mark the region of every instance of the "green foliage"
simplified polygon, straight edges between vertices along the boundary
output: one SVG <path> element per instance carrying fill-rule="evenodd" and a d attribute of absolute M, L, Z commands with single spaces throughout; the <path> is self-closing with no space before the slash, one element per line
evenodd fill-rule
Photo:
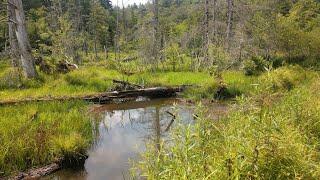
<path fill-rule="evenodd" d="M 278 33 L 276 37 L 277 45 L 280 50 L 285 53 L 289 60 L 294 59 L 300 58 L 300 60 L 311 60 L 320 56 L 318 49 L 320 48 L 320 39 L 318 35 L 320 30 L 320 4 L 313 0 L 300 0 L 293 6 L 288 15 L 284 16 L 279 16 L 277 19 L 277 25 Z"/>
<path fill-rule="evenodd" d="M 44 80 L 42 76 L 40 75 L 38 78 L 34 79 L 25 79 L 22 75 L 17 69 L 7 68 L 1 73 L 0 74 L 0 90 L 11 89 L 17 89 L 34 88 L 38 88 L 43 85 Z"/>
<path fill-rule="evenodd" d="M 112 71 L 111 73 L 109 79 L 107 74 L 103 74 L 100 72 L 93 69 L 91 70 L 93 71 L 75 71 L 70 73 L 65 76 L 65 79 L 68 84 L 72 86 L 78 86 L 87 88 L 97 92 L 102 92 L 110 90 L 110 87 L 112 87 Z"/>
<path fill-rule="evenodd" d="M 214 82 L 209 82 L 201 86 L 197 87 L 191 87 L 187 89 L 184 93 L 184 97 L 190 99 L 196 100 L 207 99 L 214 99 L 217 91 L 217 84 Z"/>
<path fill-rule="evenodd" d="M 200 106 L 197 112 L 198 117 L 194 125 L 178 125 L 171 136 L 169 144 L 163 143 L 159 152 L 152 145 L 142 156 L 143 160 L 135 165 L 135 170 L 141 172 L 143 176 L 149 179 L 184 179 L 188 178 L 193 179 L 319 179 L 320 175 L 319 156 L 319 128 L 316 124 L 320 121 L 318 111 L 319 107 L 319 79 L 315 79 L 314 81 L 305 87 L 298 88 L 288 94 L 284 99 L 277 102 L 273 102 L 273 106 L 268 105 L 260 107 L 253 106 L 254 102 L 250 99 L 238 98 L 240 104 L 234 112 L 218 121 L 213 121 L 208 118 L 206 114 L 211 112 L 204 111 L 204 107 Z"/>
<path fill-rule="evenodd" d="M 174 71 L 188 71 L 192 70 L 192 66 L 193 64 L 192 59 L 185 54 L 183 52 L 181 48 L 178 44 L 171 44 L 173 45 L 169 46 L 164 50 L 165 58 L 164 62 L 161 62 L 161 65 L 160 70 L 164 70 L 176 72 Z"/>
<path fill-rule="evenodd" d="M 231 61 L 231 57 L 229 55 L 222 47 L 213 45 L 214 44 L 210 44 L 209 49 L 209 55 L 210 63 L 208 64 L 212 64 L 215 68 L 216 73 L 221 73 L 222 70 L 229 65 L 230 65 Z"/>
<path fill-rule="evenodd" d="M 84 103 L 75 101 L 76 102 L 67 102 L 63 103 L 59 102 L 41 103 L 35 103 L 10 106 L 0 107 L 0 125 L 1 123 L 0 132 L 0 176 L 7 175 L 13 172 L 26 170 L 28 168 L 45 165 L 53 161 L 71 154 L 78 157 L 84 155 L 86 149 L 88 148 L 93 137 L 92 132 L 92 125 L 87 114 Z"/>
<path fill-rule="evenodd" d="M 273 91 L 286 90 L 290 90 L 303 83 L 308 78 L 307 73 L 304 69 L 299 66 L 287 66 L 289 67 L 285 67 L 277 69 L 269 73 L 264 74 L 260 79 L 261 84 L 262 88 L 263 91 L 267 91 L 269 90 L 275 92 Z M 313 73 L 309 72 L 310 76 Z"/>
<path fill-rule="evenodd" d="M 244 62 L 244 70 L 246 75 L 258 75 L 264 72 L 270 65 L 270 63 L 262 57 L 260 56 L 256 56 L 258 57 L 253 57 L 249 59 Z"/>

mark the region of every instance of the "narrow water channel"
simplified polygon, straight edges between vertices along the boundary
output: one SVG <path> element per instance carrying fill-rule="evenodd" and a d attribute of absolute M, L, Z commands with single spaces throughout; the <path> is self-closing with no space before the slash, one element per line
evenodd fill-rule
<path fill-rule="evenodd" d="M 115 180 L 130 179 L 129 168 L 130 170 L 130 161 L 138 158 L 140 153 L 144 151 L 146 142 L 154 142 L 155 146 L 161 139 L 166 138 L 171 128 L 175 126 L 171 112 L 177 115 L 182 123 L 193 123 L 193 118 L 192 113 L 193 109 L 192 107 L 179 103 L 179 101 L 175 99 L 157 99 L 157 100 L 134 102 L 130 102 L 122 104 L 115 104 L 95 107 L 92 113 L 99 114 L 99 120 L 96 124 L 97 133 L 95 142 L 91 149 L 88 152 L 89 156 L 85 163 L 83 168 L 74 170 L 70 169 L 66 169 L 59 171 L 54 174 L 42 179 L 65 180 L 70 180 L 75 179 L 79 180 L 83 179 L 96 180 Z"/>

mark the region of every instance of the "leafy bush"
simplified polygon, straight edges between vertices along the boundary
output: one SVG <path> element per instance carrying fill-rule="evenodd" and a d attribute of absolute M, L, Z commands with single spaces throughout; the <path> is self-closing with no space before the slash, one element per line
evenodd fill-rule
<path fill-rule="evenodd" d="M 284 90 L 290 90 L 297 86 L 298 85 L 303 83 L 307 78 L 307 73 L 302 67 L 298 66 L 289 66 L 287 67 L 283 67 L 275 70 L 269 73 L 264 74 L 260 79 L 262 88 L 261 90 L 269 90 L 273 91 Z"/>
<path fill-rule="evenodd" d="M 246 75 L 258 75 L 265 71 L 265 69 L 269 67 L 270 63 L 261 56 L 256 56 L 249 59 L 244 62 L 244 70 Z"/>

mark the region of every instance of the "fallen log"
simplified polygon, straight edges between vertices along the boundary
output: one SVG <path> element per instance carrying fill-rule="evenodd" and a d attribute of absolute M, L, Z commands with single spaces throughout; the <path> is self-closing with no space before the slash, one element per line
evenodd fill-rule
<path fill-rule="evenodd" d="M 36 169 L 32 169 L 25 173 L 19 173 L 18 175 L 11 177 L 10 177 L 7 179 L 14 180 L 33 179 L 39 179 L 44 176 L 46 176 L 55 172 L 59 170 L 62 167 L 57 163 L 52 163 L 52 164 Z"/>
<path fill-rule="evenodd" d="M 37 102 L 58 101 L 81 100 L 85 100 L 85 101 L 94 103 L 103 104 L 109 103 L 116 102 L 120 100 L 125 99 L 133 100 L 139 97 L 157 98 L 174 97 L 178 92 L 182 92 L 184 89 L 184 87 L 156 87 L 152 88 L 149 88 L 133 90 L 123 91 L 117 91 L 101 93 L 83 96 L 79 96 L 59 97 L 49 97 L 35 98 L 31 98 L 19 100 L 14 100 L 0 101 L 0 106 L 8 105 L 12 105 L 24 103 Z"/>
<path fill-rule="evenodd" d="M 177 92 L 181 92 L 184 88 L 176 87 L 172 88 L 164 87 L 157 87 L 153 88 L 150 88 L 133 90 L 123 91 L 116 91 L 108 93 L 97 95 L 99 96 L 89 96 L 84 98 L 84 100 L 95 103 L 104 104 L 112 102 L 115 100 L 119 99 L 132 98 L 144 97 L 155 98 L 161 98 L 177 96 L 176 95 Z"/>

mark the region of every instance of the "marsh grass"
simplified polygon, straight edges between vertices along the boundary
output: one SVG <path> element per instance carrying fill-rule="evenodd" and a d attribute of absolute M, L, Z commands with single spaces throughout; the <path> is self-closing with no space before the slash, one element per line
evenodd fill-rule
<path fill-rule="evenodd" d="M 58 159 L 72 155 L 75 157 L 84 156 L 92 140 L 92 125 L 85 104 L 77 101 L 65 102 L 35 103 L 10 106 L 0 107 L 0 165 L 0 177 L 18 171 L 22 171 L 32 167 L 45 165 Z"/>
<path fill-rule="evenodd" d="M 283 93 L 282 98 L 276 100 L 270 105 L 256 105 L 255 98 L 242 96 L 238 98 L 238 104 L 232 113 L 218 121 L 213 121 L 208 118 L 205 111 L 211 111 L 199 104 L 198 117 L 194 126 L 179 125 L 171 135 L 172 141 L 169 145 L 163 143 L 160 151 L 151 147 L 142 156 L 142 160 L 134 165 L 134 171 L 138 171 L 148 179 L 319 179 L 320 175 L 319 156 L 320 158 L 319 145 L 320 119 L 319 112 L 320 108 L 319 77 L 312 72 L 308 72 L 310 77 L 305 78 L 305 74 L 293 67 L 285 67 L 264 76 L 271 76 L 275 81 L 257 87 L 257 96 L 264 91 L 271 93 Z M 279 88 L 274 89 L 275 85 Z"/>
<path fill-rule="evenodd" d="M 205 98 L 213 99 L 219 87 L 214 77 L 210 76 L 209 72 L 195 72 L 183 71 L 179 72 L 161 71 L 151 72 L 153 71 L 141 72 L 136 72 L 129 76 L 118 70 L 110 70 L 103 66 L 92 66 L 88 67 L 83 67 L 78 70 L 65 74 L 44 75 L 40 73 L 40 78 L 33 80 L 28 80 L 20 79 L 11 69 L 7 69 L 0 74 L 0 100 L 16 100 L 29 98 L 52 97 L 60 97 L 86 95 L 113 90 L 114 86 L 111 79 L 117 79 L 143 85 L 146 87 L 163 86 L 195 85 L 183 94 L 184 97 L 197 100 Z M 246 76 L 242 71 L 227 71 L 222 74 L 223 79 L 227 86 L 227 98 L 234 98 L 241 95 L 250 96 L 264 92 L 269 93 L 280 91 L 288 91 L 306 80 L 310 76 L 305 70 L 298 66 L 281 67 L 274 71 L 265 73 L 260 76 Z"/>

